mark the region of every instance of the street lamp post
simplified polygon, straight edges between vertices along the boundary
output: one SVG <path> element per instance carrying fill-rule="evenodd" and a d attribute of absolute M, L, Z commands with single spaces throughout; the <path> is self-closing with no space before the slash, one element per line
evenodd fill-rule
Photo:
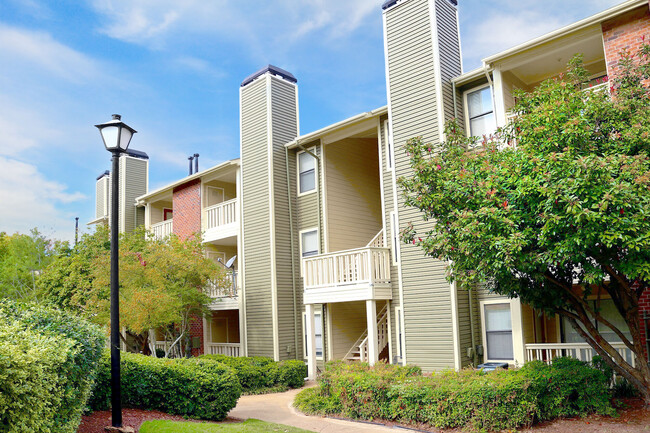
<path fill-rule="evenodd" d="M 121 121 L 121 115 L 114 114 L 111 121 L 96 126 L 100 131 L 106 149 L 112 153 L 111 192 L 111 214 L 110 223 L 111 245 L 110 292 L 111 354 L 111 386 L 112 426 L 118 428 L 122 427 L 121 395 L 120 378 L 120 342 L 119 337 L 120 333 L 119 320 L 119 235 L 119 160 L 120 154 L 126 152 L 132 137 L 136 131 Z"/>

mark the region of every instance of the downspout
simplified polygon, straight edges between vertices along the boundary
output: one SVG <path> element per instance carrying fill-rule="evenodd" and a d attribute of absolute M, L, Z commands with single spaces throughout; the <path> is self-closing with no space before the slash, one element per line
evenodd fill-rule
<path fill-rule="evenodd" d="M 484 63 L 483 66 L 484 72 L 488 82 L 490 89 L 492 104 L 493 112 L 495 115 L 495 123 L 496 121 L 496 110 L 495 95 L 493 83 L 488 70 L 488 65 Z"/>
<path fill-rule="evenodd" d="M 287 180 L 287 187 L 288 205 L 289 213 L 290 235 L 291 264 L 292 272 L 293 309 L 294 317 L 294 327 L 298 323 L 298 319 L 296 295 L 295 258 L 294 231 L 292 213 L 292 202 L 290 181 L 289 158 L 288 148 L 285 146 L 285 164 Z M 294 339 L 296 359 L 300 359 L 298 351 L 298 329 L 295 329 L 294 335 Z"/>
<path fill-rule="evenodd" d="M 454 117 L 457 121 L 458 117 L 457 96 L 456 91 L 456 86 L 455 82 L 452 82 L 452 89 L 453 101 Z"/>
<path fill-rule="evenodd" d="M 473 294 L 472 289 L 468 289 L 468 293 L 469 304 L 470 322 L 471 341 L 472 347 L 472 359 L 475 368 L 477 365 L 477 356 L 476 349 L 475 332 L 474 313 L 474 309 Z"/>

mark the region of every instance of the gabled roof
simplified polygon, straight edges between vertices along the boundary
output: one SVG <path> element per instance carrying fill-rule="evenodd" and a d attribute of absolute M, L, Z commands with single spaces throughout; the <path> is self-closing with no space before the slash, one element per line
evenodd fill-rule
<path fill-rule="evenodd" d="M 148 199 L 156 195 L 186 183 L 212 173 L 231 167 L 236 167 L 240 165 L 240 159 L 236 158 L 216 165 L 204 170 L 185 177 L 162 187 L 136 198 L 136 203 L 141 205 Z"/>
<path fill-rule="evenodd" d="M 297 83 L 297 80 L 295 76 L 289 72 L 281 68 L 269 64 L 269 65 L 250 75 L 243 80 L 240 87 L 243 87 L 250 83 L 260 76 L 268 72 L 281 77 L 292 83 Z"/>

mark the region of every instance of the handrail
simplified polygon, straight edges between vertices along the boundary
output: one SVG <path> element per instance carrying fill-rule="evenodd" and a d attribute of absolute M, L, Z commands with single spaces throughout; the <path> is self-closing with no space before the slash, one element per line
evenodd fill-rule
<path fill-rule="evenodd" d="M 235 198 L 230 200 L 210 206 L 205 208 L 206 224 L 206 229 L 211 229 L 237 222 L 237 200 L 239 199 Z"/>
<path fill-rule="evenodd" d="M 390 252 L 389 248 L 371 247 L 364 247 L 355 249 L 309 257 L 303 259 L 303 273 L 305 290 L 321 287 L 337 287 L 358 284 L 366 284 L 370 285 L 390 283 Z"/>
<path fill-rule="evenodd" d="M 367 247 L 384 247 L 384 229 L 382 228 L 373 238 L 366 246 Z"/>
<path fill-rule="evenodd" d="M 173 233 L 173 219 L 167 219 L 169 220 L 162 221 L 151 225 L 150 230 L 156 238 L 162 238 L 167 236 Z"/>

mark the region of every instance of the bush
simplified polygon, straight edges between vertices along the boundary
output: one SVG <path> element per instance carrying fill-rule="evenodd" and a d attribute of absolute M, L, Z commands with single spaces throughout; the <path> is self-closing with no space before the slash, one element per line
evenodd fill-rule
<path fill-rule="evenodd" d="M 122 402 L 124 406 L 152 410 L 159 410 L 172 414 L 177 414 L 199 419 L 218 420 L 224 419 L 229 411 L 234 408 L 241 393 L 241 387 L 233 369 L 223 364 L 212 360 L 195 358 L 185 359 L 163 359 L 137 354 L 121 352 L 121 374 Z M 110 404 L 110 357 L 108 352 L 103 356 L 101 369 L 90 403 L 92 410 L 102 410 L 108 408 Z"/>
<path fill-rule="evenodd" d="M 265 357 L 231 357 L 223 355 L 205 355 L 198 357 L 201 359 L 208 359 L 218 361 L 230 366 L 234 369 L 245 393 L 256 393 L 274 388 L 283 390 L 287 388 L 297 388 L 303 386 L 305 377 L 307 376 L 307 367 L 303 361 L 293 360 L 276 362 L 269 358 Z"/>
<path fill-rule="evenodd" d="M 294 405 L 304 412 L 314 414 L 340 414 L 347 417 L 361 419 L 384 419 L 406 423 L 422 423 L 441 428 L 467 428 L 477 430 L 501 430 L 530 425 L 536 420 L 550 419 L 561 416 L 579 416 L 591 413 L 611 414 L 613 410 L 609 404 L 607 378 L 602 372 L 574 359 L 557 359 L 551 367 L 543 363 L 530 363 L 520 370 L 506 370 L 487 373 L 470 370 L 444 372 L 424 377 L 418 368 L 381 364 L 371 367 L 363 363 L 329 362 L 319 381 L 319 387 L 302 391 L 296 398 Z"/>
<path fill-rule="evenodd" d="M 57 310 L 40 306 L 19 304 L 5 300 L 0 302 L 0 430 L 4 432 L 35 432 L 72 433 L 76 431 L 88 399 L 106 336 L 95 326 L 83 320 Z"/>

